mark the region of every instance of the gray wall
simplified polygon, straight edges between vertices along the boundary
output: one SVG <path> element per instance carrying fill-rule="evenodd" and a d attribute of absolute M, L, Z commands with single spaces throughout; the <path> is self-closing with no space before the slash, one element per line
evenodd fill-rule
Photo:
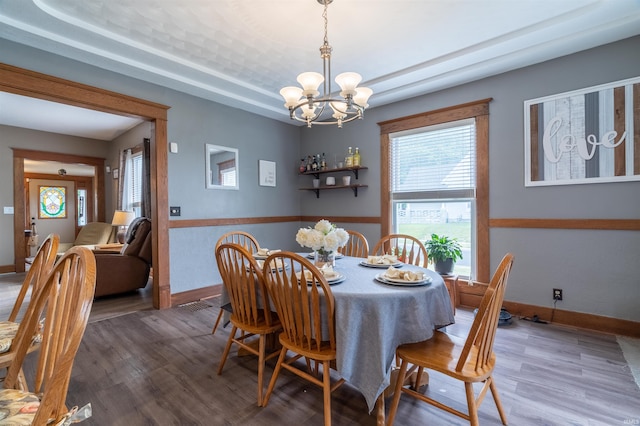
<path fill-rule="evenodd" d="M 375 107 L 375 95 L 363 121 L 349 124 L 342 129 L 322 127 L 310 129 L 291 126 L 56 56 L 1 40 L 3 62 L 169 105 L 168 140 L 179 144 L 179 154 L 169 154 L 169 202 L 171 206 L 182 206 L 182 219 L 194 219 L 294 215 L 380 216 L 380 163 L 378 122 L 417 113 L 490 97 L 490 218 L 566 218 L 637 219 L 640 215 L 639 183 L 635 182 L 524 188 L 523 125 L 523 100 L 638 76 L 640 68 L 640 36 L 613 44 L 387 106 Z M 565 300 L 557 308 L 636 321 L 640 321 L 638 308 L 640 265 L 637 261 L 640 244 L 640 232 L 512 229 L 492 229 L 490 234 L 491 268 L 495 268 L 505 251 L 514 252 L 516 259 L 506 299 L 534 305 L 551 306 L 551 287 L 563 287 Z M 197 288 L 219 282 L 212 249 L 216 239 L 231 227 L 170 229 L 171 283 L 173 293 Z M 322 192 L 318 200 L 312 192 L 296 190 L 301 186 L 310 186 L 310 177 L 297 177 L 296 170 L 300 158 L 309 154 L 345 155 L 348 146 L 361 148 L 363 165 L 370 167 L 359 179 L 370 187 L 359 192 L 357 198 L 348 190 Z M 206 143 L 236 147 L 240 152 L 240 191 L 206 190 L 204 186 L 204 147 Z M 299 250 L 293 238 L 300 223 L 243 226 L 257 236 L 263 246 Z M 258 159 L 277 161 L 277 188 L 258 186 Z M 378 225 L 349 225 L 364 233 L 372 244 L 381 236 Z M 2 200 L 10 184 L 4 152 L 1 158 Z"/>
<path fill-rule="evenodd" d="M 360 179 L 371 186 L 356 197 L 327 190 L 318 201 L 309 195 L 301 206 L 303 214 L 310 214 L 314 211 L 330 214 L 371 216 L 380 214 L 379 172 L 380 163 L 378 122 L 486 98 L 494 98 L 490 105 L 490 218 L 633 219 L 640 218 L 640 182 L 609 183 L 524 188 L 524 101 L 535 98 L 634 77 L 640 76 L 640 36 L 623 41 L 394 104 L 367 110 L 364 121 L 340 129 L 334 128 L 302 129 L 302 149 L 323 146 L 322 150 L 346 152 L 348 146 L 359 146 L 362 152 L 362 163 L 370 168 Z M 640 231 L 505 229 L 493 228 L 490 233 L 491 270 L 495 269 L 503 255 L 509 251 L 515 253 L 515 261 L 506 295 L 507 300 L 540 306 L 552 307 L 552 288 L 564 288 L 564 300 L 556 308 L 636 321 L 640 321 L 640 261 Z M 371 243 L 380 236 L 365 232 Z M 375 93 L 369 103 L 375 108 Z"/>

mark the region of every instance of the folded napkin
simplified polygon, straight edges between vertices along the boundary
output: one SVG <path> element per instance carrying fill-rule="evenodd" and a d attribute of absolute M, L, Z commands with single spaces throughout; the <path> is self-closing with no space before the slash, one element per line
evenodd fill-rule
<path fill-rule="evenodd" d="M 268 256 L 274 253 L 280 252 L 282 250 L 278 249 L 275 249 L 271 250 L 267 248 L 260 248 L 259 250 L 258 248 L 257 254 L 260 256 Z"/>
<path fill-rule="evenodd" d="M 319 269 L 320 271 L 327 280 L 331 280 L 335 279 L 339 277 L 339 273 L 333 270 L 334 269 L 330 266 L 326 267 L 324 267 Z M 313 276 L 311 272 L 312 271 L 306 270 L 304 272 L 306 282 L 307 281 L 311 281 L 313 280 Z M 296 272 L 296 276 L 300 279 L 300 272 Z"/>
<path fill-rule="evenodd" d="M 271 262 L 275 262 L 275 266 L 277 269 L 281 269 L 283 267 L 283 263 L 282 259 L 275 259 L 275 260 Z M 265 260 L 257 260 L 257 262 L 256 262 L 261 269 L 264 267 Z"/>
<path fill-rule="evenodd" d="M 391 265 L 385 272 L 383 276 L 386 278 L 408 281 L 412 282 L 416 281 L 420 281 L 424 280 L 424 272 L 405 270 L 400 270 L 395 268 Z"/>
<path fill-rule="evenodd" d="M 398 263 L 398 259 L 397 256 L 384 254 L 386 255 L 378 256 L 368 256 L 367 261 L 368 264 L 388 265 L 392 265 Z"/>

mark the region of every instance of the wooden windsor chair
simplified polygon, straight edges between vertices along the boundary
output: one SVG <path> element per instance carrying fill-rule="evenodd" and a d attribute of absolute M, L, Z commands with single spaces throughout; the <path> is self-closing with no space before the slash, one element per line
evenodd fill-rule
<path fill-rule="evenodd" d="M 330 374 L 331 364 L 336 358 L 335 308 L 333 295 L 330 287 L 323 275 L 310 261 L 295 253 L 285 251 L 272 254 L 266 260 L 263 269 L 264 280 L 269 294 L 277 310 L 283 329 L 279 337 L 282 348 L 264 399 L 263 407 L 267 405 L 282 367 L 322 388 L 324 404 L 324 425 L 331 425 L 331 393 L 344 382 L 343 378 L 331 385 Z M 322 364 L 322 375 L 321 379 L 298 367 L 294 363 L 302 357 L 306 358 L 308 371 L 310 360 L 316 362 L 316 373 L 318 364 Z M 287 352 L 296 354 L 286 360 Z M 324 324 L 327 335 L 322 334 Z M 266 265 L 277 265 L 280 267 L 270 267 Z"/>
<path fill-rule="evenodd" d="M 73 247 L 63 255 L 33 295 L 15 338 L 15 357 L 10 365 L 0 393 L 0 404 L 6 416 L 3 420 L 12 424 L 30 424 L 34 425 L 61 424 L 75 412 L 66 408 L 66 398 L 71 375 L 72 365 L 86 327 L 94 298 L 96 270 L 93 253 L 86 247 Z M 47 312 L 46 324 L 37 359 L 37 365 L 29 392 L 20 378 L 20 374 L 26 356 L 32 345 L 33 337 L 38 327 L 46 304 Z M 55 302 L 49 297 L 54 288 L 58 290 Z"/>
<path fill-rule="evenodd" d="M 230 243 L 237 244 L 243 247 L 251 254 L 256 253 L 260 247 L 257 239 L 247 232 L 243 231 L 230 231 L 221 236 L 216 243 L 214 251 L 223 243 Z M 231 306 L 229 302 L 220 307 L 218 315 L 212 329 L 212 334 L 215 334 L 218 326 L 224 315 L 224 311 L 231 313 Z"/>
<path fill-rule="evenodd" d="M 15 348 L 13 342 L 19 327 L 20 314 L 23 315 L 32 299 L 25 303 L 26 296 L 30 294 L 32 298 L 43 284 L 44 280 L 52 269 L 55 263 L 59 245 L 59 236 L 56 234 L 49 234 L 45 239 L 39 248 L 29 270 L 27 271 L 20 290 L 7 321 L 0 321 L 0 368 L 5 368 L 9 366 L 15 357 Z M 29 352 L 36 350 L 40 344 L 42 336 L 42 330 L 37 330 L 35 339 L 29 349 Z M 57 295 L 54 288 L 49 296 L 53 298 Z M 24 381 L 24 375 L 20 372 L 20 379 Z"/>
<path fill-rule="evenodd" d="M 385 254 L 396 255 L 401 262 L 423 267 L 428 267 L 428 254 L 425 245 L 418 239 L 410 235 L 402 234 L 390 234 L 380 239 L 376 244 L 373 250 L 372 255 L 380 256 Z"/>
<path fill-rule="evenodd" d="M 488 390 L 490 389 L 503 425 L 508 423 L 500 401 L 495 383 L 492 375 L 496 360 L 493 348 L 501 308 L 507 283 L 514 257 L 511 253 L 507 253 L 496 270 L 485 293 L 466 340 L 437 330 L 431 339 L 417 343 L 401 345 L 396 349 L 396 357 L 401 360 L 400 370 L 393 400 L 390 407 L 387 425 L 393 425 L 401 395 L 404 393 L 469 421 L 472 426 L 479 426 L 478 409 Z M 408 374 L 418 369 L 415 383 L 419 383 L 424 369 L 428 369 L 440 372 L 464 383 L 466 394 L 468 413 L 462 412 L 419 392 L 414 388 L 403 388 L 403 383 Z M 476 399 L 473 383 L 484 382 L 483 386 Z M 411 372 L 408 367 L 411 363 Z"/>
<path fill-rule="evenodd" d="M 347 230 L 350 237 L 346 245 L 343 247 L 338 248 L 338 252 L 344 255 L 354 257 L 367 258 L 369 251 L 369 247 L 368 242 L 365 236 L 357 231 L 351 230 Z"/>
<path fill-rule="evenodd" d="M 236 244 L 224 243 L 217 248 L 216 257 L 219 269 L 227 292 L 229 296 L 232 309 L 230 320 L 233 326 L 223 353 L 217 373 L 221 374 L 232 345 L 236 344 L 251 353 L 258 356 L 258 380 L 257 403 L 261 407 L 263 396 L 263 382 L 265 362 L 279 354 L 279 350 L 266 354 L 266 337 L 282 329 L 277 315 L 271 311 L 271 307 L 263 279 L 262 271 L 250 252 Z M 244 341 L 258 335 L 259 344 L 257 349 Z M 237 331 L 241 332 L 240 336 L 236 337 Z"/>

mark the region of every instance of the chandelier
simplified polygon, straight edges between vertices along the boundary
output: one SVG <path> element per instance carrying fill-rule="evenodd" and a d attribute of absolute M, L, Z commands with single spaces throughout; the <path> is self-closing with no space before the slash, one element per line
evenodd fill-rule
<path fill-rule="evenodd" d="M 324 42 L 320 49 L 321 56 L 323 63 L 323 74 L 315 72 L 305 72 L 298 75 L 297 80 L 302 87 L 289 86 L 281 89 L 280 93 L 285 101 L 284 106 L 289 109 L 290 118 L 305 123 L 310 127 L 314 124 L 323 125 L 336 124 L 340 129 L 343 124 L 363 117 L 364 111 L 368 106 L 367 102 L 373 91 L 365 87 L 357 87 L 362 78 L 357 72 L 346 72 L 336 76 L 335 81 L 341 88 L 340 97 L 332 97 L 331 86 L 331 54 L 332 48 L 328 42 L 327 30 L 328 24 L 327 7 L 334 0 L 316 0 L 324 6 Z M 319 86 L 324 82 L 322 95 L 320 98 Z"/>

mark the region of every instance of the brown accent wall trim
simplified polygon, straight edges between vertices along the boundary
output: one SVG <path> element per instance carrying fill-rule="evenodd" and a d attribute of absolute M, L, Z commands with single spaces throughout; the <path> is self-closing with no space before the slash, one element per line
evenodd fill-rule
<path fill-rule="evenodd" d="M 556 324 L 615 334 L 630 336 L 640 338 L 640 323 L 632 321 L 621 319 L 571 311 L 550 308 L 505 300 L 502 305 L 513 316 L 531 318 L 535 315 L 542 320 Z M 483 295 L 488 285 L 483 283 L 476 283 L 472 286 L 469 286 L 466 281 L 459 280 L 457 289 L 459 297 L 459 305 L 470 308 L 475 308 L 479 306 Z"/>
<path fill-rule="evenodd" d="M 222 293 L 222 284 L 216 284 L 214 285 L 200 288 L 177 293 L 171 295 L 171 306 L 174 307 L 180 305 L 213 297 L 220 296 Z"/>
<path fill-rule="evenodd" d="M 197 219 L 175 220 L 169 221 L 169 228 L 187 228 L 217 226 L 239 225 L 254 224 L 279 223 L 289 222 L 312 221 L 316 221 L 323 218 L 331 221 L 335 223 L 369 223 L 380 224 L 380 217 L 363 217 L 311 216 L 277 216 L 275 217 L 258 217 L 236 218 Z"/>
<path fill-rule="evenodd" d="M 519 219 L 505 218 L 503 219 L 489 219 L 489 226 L 493 228 L 535 228 L 558 229 L 581 229 L 604 230 L 632 230 L 636 231 L 640 230 L 640 219 L 535 219 L 529 218 Z"/>
<path fill-rule="evenodd" d="M 640 322 L 637 322 L 585 313 L 556 309 L 525 304 L 514 302 L 505 301 L 502 306 L 507 309 L 511 315 L 529 318 L 536 314 L 541 320 L 555 324 L 562 325 L 614 334 L 640 338 Z"/>
<path fill-rule="evenodd" d="M 0 273 L 11 273 L 16 272 L 15 265 L 0 265 Z"/>

